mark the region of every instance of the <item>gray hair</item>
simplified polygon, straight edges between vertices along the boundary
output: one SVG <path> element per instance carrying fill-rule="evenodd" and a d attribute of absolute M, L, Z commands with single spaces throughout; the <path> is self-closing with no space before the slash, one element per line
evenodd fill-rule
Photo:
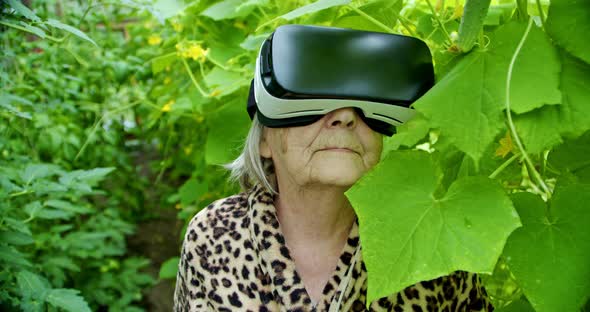
<path fill-rule="evenodd" d="M 260 143 L 263 137 L 263 131 L 265 127 L 259 122 L 256 113 L 249 131 L 245 140 L 241 154 L 234 160 L 230 163 L 224 165 L 225 168 L 231 171 L 229 180 L 238 183 L 243 191 L 248 192 L 255 184 L 261 184 L 268 191 L 274 194 L 279 194 L 276 190 L 276 179 L 272 159 L 261 157 L 260 152 Z"/>

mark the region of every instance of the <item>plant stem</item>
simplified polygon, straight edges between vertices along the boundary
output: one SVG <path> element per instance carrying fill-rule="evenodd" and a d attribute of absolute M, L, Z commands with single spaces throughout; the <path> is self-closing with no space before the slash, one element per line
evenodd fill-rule
<path fill-rule="evenodd" d="M 533 21 L 532 17 L 530 17 L 527 27 L 513 55 L 508 69 L 506 85 L 505 104 L 506 113 L 509 127 L 512 135 L 525 161 L 533 175 L 543 189 L 546 194 L 548 200 L 551 196 L 551 192 L 543 180 L 539 173 L 535 168 L 518 135 L 512 118 L 510 104 L 510 85 L 515 62 L 518 55 L 531 29 Z"/>
<path fill-rule="evenodd" d="M 438 23 L 446 38 L 449 43 L 449 45 L 452 45 L 453 42 L 451 38 L 439 17 L 438 14 L 432 5 L 430 0 L 426 0 L 427 3 L 431 10 L 432 14 Z"/>
<path fill-rule="evenodd" d="M 78 22 L 77 27 L 79 30 L 81 26 L 86 17 L 89 12 L 93 7 L 93 0 L 90 0 L 88 6 L 84 12 L 80 20 Z M 72 34 L 73 33 L 68 32 L 59 42 L 60 44 L 68 39 L 69 39 Z"/>
<path fill-rule="evenodd" d="M 130 104 L 114 110 L 106 112 L 95 124 L 92 129 L 85 142 L 75 157 L 74 160 L 75 161 L 77 160 L 79 156 L 81 156 L 93 135 L 95 134 L 98 129 L 98 127 L 102 122 L 104 118 L 112 114 L 125 110 L 134 106 L 142 102 L 144 100 L 137 100 L 137 101 L 130 103 Z"/>
<path fill-rule="evenodd" d="M 399 15 L 398 13 L 397 17 L 400 22 L 405 29 L 406 27 L 406 30 L 415 36 L 417 36 L 416 35 L 413 30 L 413 28 L 416 28 L 416 26 L 413 22 L 402 15 Z M 410 27 L 411 26 L 413 27 Z"/>
<path fill-rule="evenodd" d="M 201 95 L 205 97 L 209 97 L 209 94 L 204 91 L 198 83 L 195 78 L 190 67 L 187 62 L 186 59 L 182 58 L 183 63 L 193 83 L 198 90 L 201 94 Z"/>
<path fill-rule="evenodd" d="M 223 69 L 223 70 L 237 72 L 245 72 L 249 70 L 241 69 L 237 69 L 225 66 L 218 61 L 214 59 L 207 55 L 206 58 L 210 61 L 215 65 Z"/>
<path fill-rule="evenodd" d="M 520 155 L 517 154 L 515 154 L 503 163 L 491 174 L 489 176 L 490 179 L 493 179 L 499 174 L 506 168 Z"/>
<path fill-rule="evenodd" d="M 78 23 L 77 27 L 79 30 L 81 26 L 83 21 L 84 21 L 87 15 L 93 6 L 93 0 L 90 0 L 88 4 L 88 5 L 87 9 L 86 9 Z"/>
<path fill-rule="evenodd" d="M 17 197 L 18 196 L 25 195 L 30 193 L 34 193 L 33 192 L 32 190 L 25 190 L 15 193 L 13 193 L 9 195 L 9 198 Z"/>
<path fill-rule="evenodd" d="M 367 14 L 361 10 L 349 4 L 347 6 L 360 15 L 379 27 L 390 33 L 396 33 L 393 29 L 387 26 L 371 16 Z M 413 36 L 417 36 L 416 35 L 411 28 L 407 25 L 405 23 L 398 14 L 397 18 L 405 29 Z"/>
<path fill-rule="evenodd" d="M 257 7 L 261 12 L 265 19 L 268 19 L 268 15 L 261 6 L 257 6 Z"/>
<path fill-rule="evenodd" d="M 170 131 L 168 137 L 167 135 L 166 141 L 164 145 L 163 155 L 163 159 L 165 159 L 160 162 L 161 167 L 157 176 L 155 180 L 154 184 L 158 185 L 164 173 L 164 171 L 171 165 L 167 165 L 165 160 L 169 159 L 168 158 L 168 154 L 170 147 L 171 136 L 173 135 L 173 131 Z"/>
<path fill-rule="evenodd" d="M 203 67 L 203 63 L 201 62 L 199 62 L 199 71 L 201 75 L 202 78 L 203 76 L 203 80 L 205 79 L 206 75 Z M 206 85 L 206 80 L 205 83 Z"/>
<path fill-rule="evenodd" d="M 376 19 L 357 8 L 349 4 L 348 7 L 377 26 L 390 33 L 395 33 L 395 31 L 391 28 L 385 25 Z"/>
<path fill-rule="evenodd" d="M 26 32 L 33 34 L 37 36 L 39 36 L 38 35 L 31 31 L 23 27 L 13 24 L 2 21 L 0 21 L 0 24 L 5 26 L 13 28 Z M 65 38 L 66 37 L 60 38 L 58 38 L 45 34 L 43 38 L 46 39 L 48 39 L 58 43 L 62 42 Z"/>

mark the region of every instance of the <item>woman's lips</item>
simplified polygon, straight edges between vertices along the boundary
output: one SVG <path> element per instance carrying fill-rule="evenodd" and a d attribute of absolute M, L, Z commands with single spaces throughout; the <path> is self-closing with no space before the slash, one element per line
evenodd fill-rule
<path fill-rule="evenodd" d="M 327 147 L 329 148 L 325 148 L 318 150 L 321 151 L 325 151 L 342 152 L 357 153 L 357 152 L 353 150 L 348 148 L 332 147 Z"/>

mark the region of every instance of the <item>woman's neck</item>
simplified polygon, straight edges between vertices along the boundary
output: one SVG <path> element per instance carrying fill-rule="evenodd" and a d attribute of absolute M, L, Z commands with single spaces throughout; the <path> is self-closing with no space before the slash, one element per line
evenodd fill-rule
<path fill-rule="evenodd" d="M 348 200 L 344 195 L 346 188 L 330 186 L 313 186 L 305 188 L 298 187 L 288 188 L 284 185 L 279 185 L 279 194 L 274 201 L 278 217 L 285 240 L 307 292 L 315 306 L 322 297 L 323 289 L 336 268 L 338 260 L 348 237 L 356 215 Z"/>
<path fill-rule="evenodd" d="M 307 187 L 288 187 L 279 185 L 280 193 L 275 199 L 277 213 L 285 238 L 293 244 L 307 244 L 312 242 L 316 245 L 321 244 L 330 244 L 341 245 L 342 240 L 348 236 L 350 228 L 356 217 L 355 213 L 344 193 L 347 188 L 339 186 L 325 186 L 315 185 Z"/>

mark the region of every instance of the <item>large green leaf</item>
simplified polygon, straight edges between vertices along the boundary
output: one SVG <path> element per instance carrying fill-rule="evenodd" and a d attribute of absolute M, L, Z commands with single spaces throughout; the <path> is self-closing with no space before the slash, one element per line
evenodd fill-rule
<path fill-rule="evenodd" d="M 506 245 L 505 254 L 509 266 L 535 310 L 540 312 L 549 311 L 578 311 L 588 298 L 590 293 L 590 185 L 571 185 L 557 189 L 548 208 L 541 198 L 530 193 L 518 193 L 513 195 L 512 200 L 522 219 L 523 227 L 517 230 L 510 236 Z"/>
<path fill-rule="evenodd" d="M 475 272 L 491 273 L 510 233 L 521 224 L 508 196 L 497 183 L 484 177 L 467 177 L 455 181 L 444 195 L 436 196 L 443 178 L 439 165 L 434 163 L 430 154 L 418 151 L 394 151 L 346 193 L 358 215 L 364 260 L 368 273 L 368 285 L 367 304 L 375 299 L 390 295 L 420 281 L 428 280 L 460 270 Z"/>
<path fill-rule="evenodd" d="M 208 119 L 209 131 L 207 137 L 205 159 L 208 164 L 223 164 L 232 160 L 240 153 L 240 149 L 248 131 L 250 125 L 250 121 L 245 111 L 244 98 L 240 96 L 237 96 L 227 103 L 220 109 L 211 115 Z"/>
<path fill-rule="evenodd" d="M 396 133 L 391 137 L 385 137 L 383 145 L 383 157 L 391 150 L 397 150 L 401 146 L 412 147 L 427 135 L 429 131 L 429 121 L 421 114 L 417 113 L 414 117 L 400 126 L 396 127 Z"/>
<path fill-rule="evenodd" d="M 478 49 L 470 53 L 463 59 L 440 81 L 428 92 L 414 104 L 415 108 L 432 121 L 434 125 L 440 127 L 443 133 L 449 136 L 456 146 L 477 161 L 488 146 L 493 140 L 503 126 L 502 111 L 505 105 L 506 79 L 510 60 L 525 30 L 524 24 L 512 23 L 499 28 L 491 38 L 490 46 L 486 50 Z M 516 61 L 512 76 L 510 97 L 512 110 L 516 112 L 525 112 L 547 104 L 558 104 L 562 101 L 559 89 L 559 63 L 554 50 L 541 30 L 533 26 Z M 541 62 L 544 66 L 540 67 Z"/>
<path fill-rule="evenodd" d="M 564 52 L 561 55 L 563 69 L 561 73 L 560 83 L 563 94 L 563 100 L 561 105 L 545 106 L 523 114 L 513 116 L 517 131 L 528 152 L 538 153 L 548 149 L 562 142 L 564 136 L 577 137 L 586 131 L 590 130 L 590 106 L 588 102 L 590 95 L 590 65 L 583 62 Z"/>
<path fill-rule="evenodd" d="M 510 102 L 512 111 L 520 114 L 548 104 L 560 104 L 562 100 L 561 93 L 559 89 L 560 81 L 561 65 L 558 51 L 551 43 L 550 39 L 540 28 L 533 25 L 517 57 L 511 77 Z M 508 66 L 502 61 L 510 61 L 515 51 L 514 42 L 510 35 L 516 35 L 519 41 L 524 34 L 522 30 L 524 24 L 511 23 L 496 32 L 496 42 L 489 52 L 496 55 L 490 61 L 497 60 L 502 66 Z M 499 76 L 504 83 L 500 91 L 505 92 L 505 80 L 507 71 L 506 67 Z M 540 62 L 543 66 L 539 66 Z"/>
<path fill-rule="evenodd" d="M 573 57 L 566 53 L 561 53 L 562 64 L 563 68 L 560 84 L 564 97 L 562 108 L 560 111 L 562 124 L 562 132 L 576 136 L 578 136 L 590 129 L 590 105 L 587 104 L 590 97 L 590 64 L 587 64 Z"/>
<path fill-rule="evenodd" d="M 546 25 L 547 30 L 556 42 L 568 51 L 588 63 L 590 63 L 590 45 L 587 38 L 590 31 L 590 1 L 586 0 L 551 0 Z"/>
<path fill-rule="evenodd" d="M 560 122 L 559 111 L 561 107 L 553 106 L 547 106 L 519 115 L 514 115 L 513 119 L 517 132 L 523 143 L 528 153 L 536 154 L 540 153 L 562 142 L 562 137 L 559 130 L 560 126 Z"/>
<path fill-rule="evenodd" d="M 571 174 L 585 183 L 590 183 L 590 132 L 589 132 L 575 140 L 565 141 L 562 145 L 558 146 L 552 150 L 548 157 L 548 161 L 550 165 L 559 170 L 564 174 L 568 173 Z"/>
<path fill-rule="evenodd" d="M 501 82 L 497 72 L 497 63 L 488 63 L 486 54 L 477 50 L 470 53 L 439 82 L 421 98 L 415 102 L 414 107 L 432 121 L 433 126 L 441 128 L 442 132 L 449 136 L 456 146 L 475 160 L 479 160 L 486 148 L 493 140 L 500 130 L 502 123 L 501 107 L 502 97 L 496 90 L 500 89 Z"/>

